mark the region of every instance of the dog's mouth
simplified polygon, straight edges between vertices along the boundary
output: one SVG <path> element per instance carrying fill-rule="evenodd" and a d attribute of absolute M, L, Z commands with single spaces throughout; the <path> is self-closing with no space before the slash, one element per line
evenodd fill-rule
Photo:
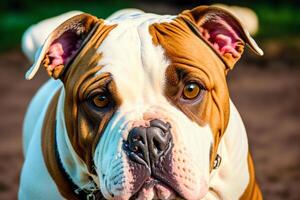
<path fill-rule="evenodd" d="M 143 200 L 162 199 L 166 200 L 173 199 L 182 199 L 182 197 L 180 197 L 176 191 L 166 184 L 158 180 L 151 177 L 149 177 L 141 186 L 139 190 L 132 196 L 131 195 L 130 200 Z"/>

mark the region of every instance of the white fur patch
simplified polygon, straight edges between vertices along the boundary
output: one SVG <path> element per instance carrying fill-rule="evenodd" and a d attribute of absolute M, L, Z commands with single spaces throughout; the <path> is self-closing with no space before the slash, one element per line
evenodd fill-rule
<path fill-rule="evenodd" d="M 164 49 L 160 46 L 155 46 L 152 41 L 152 38 L 149 32 L 149 25 L 156 22 L 170 21 L 170 17 L 159 16 L 151 14 L 142 14 L 138 13 L 131 16 L 126 16 L 117 17 L 118 23 L 114 20 L 106 23 L 116 23 L 119 25 L 112 30 L 102 43 L 98 50 L 102 55 L 99 65 L 104 66 L 96 75 L 107 72 L 111 73 L 116 85 L 118 93 L 122 100 L 122 104 L 115 115 L 110 121 L 100 140 L 95 152 L 95 162 L 100 181 L 101 190 L 106 198 L 111 199 L 113 194 L 115 198 L 128 199 L 132 194 L 132 176 L 127 161 L 128 159 L 122 148 L 123 141 L 126 140 L 128 132 L 133 123 L 147 123 L 154 116 L 160 116 L 162 120 L 170 122 L 172 127 L 172 134 L 174 145 L 172 152 L 174 156 L 172 164 L 173 168 L 171 172 L 178 182 L 182 183 L 182 190 L 185 195 L 191 199 L 205 195 L 208 186 L 209 166 L 209 152 L 212 141 L 212 135 L 211 130 L 208 126 L 202 127 L 192 121 L 184 114 L 174 106 L 169 103 L 164 95 L 165 79 L 166 70 L 170 63 L 164 53 Z"/>
<path fill-rule="evenodd" d="M 211 191 L 206 195 L 205 200 L 219 199 L 230 200 L 235 200 L 239 199 L 245 190 L 249 182 L 248 159 L 247 161 L 248 153 L 248 142 L 245 128 L 241 118 L 234 104 L 230 100 L 230 116 L 228 126 L 220 142 L 218 150 L 218 154 L 222 157 L 222 162 L 218 170 L 213 171 L 210 175 L 210 182 L 209 180 Z"/>

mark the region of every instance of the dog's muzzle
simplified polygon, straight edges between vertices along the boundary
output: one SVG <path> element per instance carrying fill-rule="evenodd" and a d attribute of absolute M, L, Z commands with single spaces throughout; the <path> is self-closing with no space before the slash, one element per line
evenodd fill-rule
<path fill-rule="evenodd" d="M 158 119 L 150 121 L 150 127 L 143 127 L 141 126 L 132 128 L 129 133 L 127 139 L 124 143 L 123 148 L 131 160 L 140 164 L 142 164 L 148 167 L 150 171 L 156 171 L 154 170 L 158 165 L 158 164 L 163 158 L 165 156 L 170 152 L 172 145 L 172 137 L 170 131 L 171 127 L 169 123 L 166 123 Z"/>

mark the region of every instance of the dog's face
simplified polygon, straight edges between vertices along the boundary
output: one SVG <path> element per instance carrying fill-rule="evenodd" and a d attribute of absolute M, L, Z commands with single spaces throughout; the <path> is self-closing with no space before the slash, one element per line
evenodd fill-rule
<path fill-rule="evenodd" d="M 35 65 L 43 64 L 50 75 L 63 81 L 65 92 L 65 119 L 69 138 L 75 151 L 86 164 L 91 174 L 94 174 L 105 198 L 128 199 L 132 197 L 143 199 L 168 199 L 178 197 L 186 199 L 201 199 L 208 191 L 208 179 L 213 166 L 219 142 L 227 126 L 229 115 L 229 96 L 226 81 L 227 72 L 241 56 L 245 43 L 260 54 L 260 50 L 235 18 L 225 11 L 217 8 L 203 6 L 190 11 L 186 11 L 177 16 L 161 16 L 149 14 L 127 14 L 110 21 L 105 21 L 85 14 L 74 17 L 57 28 L 47 40 Z"/>

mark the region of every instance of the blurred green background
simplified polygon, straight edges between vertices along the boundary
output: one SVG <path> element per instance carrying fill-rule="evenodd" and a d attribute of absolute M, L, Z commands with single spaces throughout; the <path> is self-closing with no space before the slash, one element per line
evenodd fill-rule
<path fill-rule="evenodd" d="M 246 6 L 254 10 L 258 15 L 260 24 L 259 31 L 256 37 L 259 39 L 267 39 L 274 38 L 286 41 L 288 42 L 299 36 L 300 30 L 300 6 L 300 2 L 295 0 L 291 1 L 275 1 L 277 0 L 261 1 L 256 0 L 248 1 L 239 1 L 235 0 L 227 1 L 207 1 L 185 0 L 174 0 L 146 1 L 140 0 L 138 1 L 128 0 L 66 0 L 62 1 L 56 0 L 0 0 L 0 33 L 3 37 L 0 37 L 0 51 L 6 50 L 10 48 L 15 47 L 20 44 L 20 39 L 23 32 L 29 26 L 43 19 L 57 15 L 70 10 L 81 10 L 95 15 L 99 17 L 105 18 L 114 11 L 121 8 L 132 7 L 142 7 L 148 3 L 150 6 L 162 4 L 179 11 L 186 8 L 191 8 L 197 5 L 203 4 L 224 3 L 230 5 L 235 5 Z M 164 13 L 164 10 L 160 10 L 159 13 Z"/>

